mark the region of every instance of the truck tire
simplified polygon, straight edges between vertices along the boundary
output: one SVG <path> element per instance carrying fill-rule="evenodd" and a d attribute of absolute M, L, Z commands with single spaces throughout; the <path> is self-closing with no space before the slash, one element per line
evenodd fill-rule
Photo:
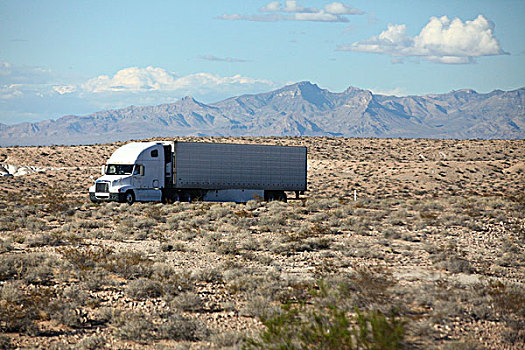
<path fill-rule="evenodd" d="M 269 202 L 274 201 L 278 201 L 287 202 L 287 197 L 285 192 L 283 191 L 277 191 L 271 190 L 273 191 L 265 191 L 264 196 L 265 201 Z"/>
<path fill-rule="evenodd" d="M 125 195 L 125 202 L 130 205 L 132 205 L 135 201 L 135 197 L 133 191 L 127 191 Z"/>

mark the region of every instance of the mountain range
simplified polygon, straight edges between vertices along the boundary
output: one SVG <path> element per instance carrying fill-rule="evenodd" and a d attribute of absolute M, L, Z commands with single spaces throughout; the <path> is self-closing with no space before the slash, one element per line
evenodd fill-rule
<path fill-rule="evenodd" d="M 525 88 L 509 91 L 497 90 L 484 94 L 471 90 L 458 90 L 443 94 L 398 97 L 375 94 L 370 91 L 351 87 L 340 93 L 334 93 L 309 82 L 299 82 L 271 92 L 234 97 L 212 104 L 204 104 L 190 97 L 185 97 L 173 103 L 139 107 L 135 106 L 119 109 L 102 111 L 83 116 L 68 115 L 55 120 L 10 125 L 0 124 L 0 145 L 82 144 L 140 139 L 152 137 L 194 136 L 327 136 L 395 138 L 514 139 L 525 139 Z"/>

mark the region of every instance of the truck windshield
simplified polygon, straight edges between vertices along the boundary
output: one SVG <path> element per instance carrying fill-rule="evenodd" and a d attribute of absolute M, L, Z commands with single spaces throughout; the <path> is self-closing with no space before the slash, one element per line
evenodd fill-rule
<path fill-rule="evenodd" d="M 107 166 L 106 174 L 109 175 L 128 175 L 132 174 L 134 165 L 119 165 L 111 164 Z"/>

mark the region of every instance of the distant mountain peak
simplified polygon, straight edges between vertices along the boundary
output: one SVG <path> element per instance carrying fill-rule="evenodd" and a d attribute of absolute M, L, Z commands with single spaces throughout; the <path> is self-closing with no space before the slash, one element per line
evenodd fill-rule
<path fill-rule="evenodd" d="M 304 87 L 308 86 L 313 87 L 318 87 L 318 85 L 309 81 L 302 81 L 294 84 L 288 85 L 291 86 Z"/>
<path fill-rule="evenodd" d="M 461 89 L 459 90 L 454 90 L 451 92 L 456 93 L 472 94 L 476 94 L 478 93 L 474 90 L 472 89 Z"/>
<path fill-rule="evenodd" d="M 286 86 L 279 90 L 288 91 L 296 91 L 300 93 L 304 91 L 321 91 L 322 89 L 316 84 L 312 83 L 309 81 L 304 81 L 292 84 Z"/>
<path fill-rule="evenodd" d="M 196 100 L 191 96 L 185 96 L 181 98 L 181 101 L 184 102 L 192 102 L 194 103 L 198 101 Z"/>
<path fill-rule="evenodd" d="M 298 85 L 296 86 L 301 87 L 311 87 L 315 88 L 320 89 L 318 85 L 309 81 L 302 81 L 296 84 Z"/>
<path fill-rule="evenodd" d="M 203 108 L 209 108 L 210 106 L 198 101 L 194 98 L 191 96 L 186 96 L 182 98 L 181 98 L 179 102 L 182 106 L 187 107 L 197 106 Z"/>
<path fill-rule="evenodd" d="M 446 138 L 525 139 L 525 94 L 523 88 L 508 92 L 496 91 L 486 94 L 478 93 L 471 89 L 458 90 L 443 94 L 401 97 L 380 95 L 351 86 L 341 93 L 334 93 L 308 81 L 303 81 L 269 92 L 233 97 L 207 106 L 188 95 L 175 102 L 155 106 L 131 107 L 102 111 L 84 116 L 65 116 L 54 121 L 50 120 L 34 123 L 22 123 L 14 125 L 0 124 L 0 145 L 29 145 L 89 143 L 155 137 L 167 137 L 197 135 L 224 136 L 327 136 L 360 137 Z"/>

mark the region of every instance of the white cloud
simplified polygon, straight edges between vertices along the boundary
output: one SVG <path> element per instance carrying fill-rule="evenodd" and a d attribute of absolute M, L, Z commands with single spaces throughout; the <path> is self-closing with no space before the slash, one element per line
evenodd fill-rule
<path fill-rule="evenodd" d="M 55 78 L 51 70 L 40 67 L 26 66 L 22 66 L 14 65 L 8 62 L 0 61 L 0 83 L 7 83 L 11 84 L 15 83 L 28 84 L 39 84 L 46 83 L 50 81 Z"/>
<path fill-rule="evenodd" d="M 190 95 L 205 103 L 213 102 L 234 96 L 249 93 L 258 93 L 276 88 L 281 85 L 267 80 L 252 78 L 240 75 L 222 76 L 203 72 L 181 76 L 159 67 L 130 67 L 119 70 L 114 75 L 102 75 L 81 81 L 68 80 L 57 76 L 48 70 L 29 67 L 21 67 L 0 61 L 0 122 L 8 123 L 55 118 L 68 114 L 87 114 L 100 110 L 125 107 L 131 105 L 152 105 L 172 102 L 186 95 Z M 34 83 L 30 77 L 35 74 Z M 46 79 L 42 77 L 43 72 Z"/>
<path fill-rule="evenodd" d="M 0 86 L 0 99 L 7 100 L 23 96 L 23 92 L 19 89 L 20 85 L 18 84 L 12 84 L 10 85 L 6 85 Z"/>
<path fill-rule="evenodd" d="M 246 21 L 269 22 L 273 22 L 291 20 L 293 19 L 289 16 L 285 16 L 281 14 L 273 13 L 271 14 L 263 14 L 251 15 L 231 14 L 227 14 L 221 15 L 216 17 L 216 19 L 236 21 Z"/>
<path fill-rule="evenodd" d="M 391 96 L 395 96 L 399 97 L 408 95 L 407 94 L 406 88 L 396 87 L 392 89 L 370 89 L 374 94 L 379 95 Z"/>
<path fill-rule="evenodd" d="M 132 92 L 144 91 L 173 90 L 176 85 L 177 78 L 171 73 L 162 68 L 158 68 L 149 66 L 145 68 L 132 67 L 119 70 L 112 78 L 106 75 L 102 75 L 95 78 L 90 79 L 82 85 L 83 90 L 96 93 L 111 91 L 115 92 L 120 91 L 134 91 Z"/>
<path fill-rule="evenodd" d="M 76 87 L 72 85 L 55 85 L 57 86 L 53 86 L 53 90 L 60 94 L 60 95 L 73 93 L 74 92 L 76 91 Z"/>
<path fill-rule="evenodd" d="M 282 6 L 280 2 L 278 1 L 274 1 L 264 6 L 259 10 L 262 12 L 278 12 L 282 10 Z"/>
<path fill-rule="evenodd" d="M 290 1 L 285 1 L 285 5 L 283 9 L 284 12 L 297 13 L 313 12 L 317 12 L 317 9 L 313 8 L 306 8 L 299 4 L 298 3 L 297 1 L 293 0 L 288 0 Z"/>
<path fill-rule="evenodd" d="M 306 8 L 301 5 L 295 0 L 286 0 L 284 6 L 278 1 L 274 1 L 264 6 L 259 10 L 262 12 L 286 12 L 292 13 L 315 12 L 319 11 L 315 8 Z"/>
<path fill-rule="evenodd" d="M 148 91 L 182 92 L 203 91 L 211 89 L 219 89 L 243 86 L 249 87 L 256 85 L 262 85 L 273 86 L 272 82 L 261 79 L 257 79 L 235 75 L 231 77 L 223 77 L 207 73 L 197 73 L 179 77 L 163 68 L 151 67 L 144 68 L 134 67 L 127 68 L 120 70 L 113 76 L 102 75 L 95 78 L 90 79 L 81 86 L 84 91 L 95 93 L 106 92 L 150 92 Z"/>
<path fill-rule="evenodd" d="M 212 61 L 220 62 L 237 63 L 244 63 L 249 61 L 245 59 L 244 59 L 228 57 L 219 57 L 212 55 L 203 55 L 205 56 L 200 56 L 200 58 L 205 60 Z"/>
<path fill-rule="evenodd" d="M 352 7 L 346 4 L 339 2 L 333 2 L 324 6 L 325 11 L 328 13 L 338 15 L 359 15 L 364 14 L 364 12 L 358 9 Z"/>
<path fill-rule="evenodd" d="M 347 18 L 342 16 L 324 12 L 325 11 L 318 11 L 320 12 L 310 13 L 297 13 L 293 15 L 294 20 L 301 21 L 307 21 L 328 22 L 348 22 Z"/>
<path fill-rule="evenodd" d="M 242 15 L 244 14 L 226 14 L 216 17 L 217 19 L 228 20 L 241 20 L 266 22 L 289 21 L 304 21 L 327 22 L 349 22 L 348 15 L 359 15 L 365 13 L 341 2 L 333 2 L 326 5 L 321 9 L 305 7 L 295 0 L 288 0 L 283 3 L 276 1 L 270 2 L 258 10 L 266 14 Z"/>
<path fill-rule="evenodd" d="M 413 37 L 408 35 L 406 25 L 388 25 L 387 30 L 367 40 L 340 47 L 340 51 L 353 51 L 386 54 L 393 56 L 419 56 L 434 62 L 449 64 L 455 64 L 474 63 L 475 57 L 506 54 L 493 34 L 494 24 L 480 14 L 475 20 L 462 22 L 458 17 L 452 20 L 445 16 L 439 18 L 432 17 L 419 34 Z"/>

